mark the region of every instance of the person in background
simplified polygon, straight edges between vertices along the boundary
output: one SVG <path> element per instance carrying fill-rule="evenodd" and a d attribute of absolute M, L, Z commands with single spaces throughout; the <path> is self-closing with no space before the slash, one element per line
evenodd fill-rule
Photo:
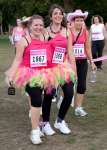
<path fill-rule="evenodd" d="M 14 45 L 13 36 L 12 38 L 13 28 L 15 27 L 11 26 L 9 28 L 9 40 L 11 45 Z"/>
<path fill-rule="evenodd" d="M 12 37 L 14 44 L 15 48 L 16 47 L 16 43 L 20 40 L 25 33 L 24 34 L 24 30 L 22 24 L 21 19 L 17 19 L 16 21 L 17 25 L 13 28 Z"/>
<path fill-rule="evenodd" d="M 21 21 L 24 32 L 24 35 L 29 35 L 30 32 L 28 27 L 29 21 L 31 17 L 27 17 L 25 16 L 21 18 Z"/>
<path fill-rule="evenodd" d="M 103 18 L 101 16 L 97 15 L 96 15 L 92 17 L 92 24 L 90 28 L 91 43 L 92 47 L 92 54 L 94 59 L 95 59 L 102 56 L 103 54 L 103 50 L 105 43 L 105 39 L 107 35 L 106 36 L 106 32 L 103 22 Z M 95 62 L 96 66 L 97 66 L 97 70 L 102 70 L 102 61 L 97 61 L 99 62 Z"/>
<path fill-rule="evenodd" d="M 75 10 L 74 12 L 70 13 L 68 13 L 67 17 L 67 21 L 72 22 L 74 23 L 74 27 L 71 29 L 72 39 L 73 50 L 75 57 L 76 61 L 77 73 L 77 92 L 75 100 L 75 115 L 78 116 L 86 116 L 88 113 L 84 110 L 82 106 L 83 104 L 86 88 L 86 80 L 88 68 L 88 64 L 87 61 L 88 59 L 93 70 L 97 68 L 93 62 L 91 51 L 91 45 L 89 39 L 89 34 L 86 28 L 85 26 L 84 28 L 84 22 L 88 15 L 88 12 L 83 12 L 80 10 Z"/>

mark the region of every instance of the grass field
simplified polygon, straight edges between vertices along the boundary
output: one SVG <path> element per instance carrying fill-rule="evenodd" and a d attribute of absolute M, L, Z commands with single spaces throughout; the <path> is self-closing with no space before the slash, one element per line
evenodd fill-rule
<path fill-rule="evenodd" d="M 30 126 L 30 121 L 28 117 L 28 102 L 26 96 L 24 96 L 18 89 L 15 96 L 8 96 L 7 91 L 7 87 L 4 81 L 4 71 L 8 68 L 12 61 L 14 57 L 14 51 L 13 47 L 10 46 L 8 39 L 6 36 L 2 36 L 1 38 L 0 36 L 0 150 L 37 150 L 35 149 L 42 150 L 97 150 L 107 150 L 107 62 L 103 62 L 103 71 L 99 72 L 97 70 L 97 83 L 93 84 L 89 82 L 90 72 L 90 67 L 87 82 L 87 91 L 85 99 L 84 104 L 85 109 L 87 110 L 89 114 L 88 116 L 83 118 L 75 117 L 74 115 L 73 108 L 71 107 L 66 117 L 66 119 L 72 131 L 71 135 L 67 136 L 62 135 L 58 133 L 54 136 L 50 137 L 46 137 L 43 139 L 44 143 L 40 146 L 36 146 L 32 145 L 29 139 L 29 135 L 31 127 Z M 56 104 L 57 103 L 53 103 L 52 107 L 51 116 L 51 121 L 53 125 L 57 113 Z M 107 53 L 105 47 L 105 54 Z"/>

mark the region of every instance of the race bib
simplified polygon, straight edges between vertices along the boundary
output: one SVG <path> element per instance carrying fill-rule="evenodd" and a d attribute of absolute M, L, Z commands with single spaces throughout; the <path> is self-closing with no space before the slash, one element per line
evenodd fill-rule
<path fill-rule="evenodd" d="M 73 52 L 75 57 L 85 57 L 84 46 L 84 44 L 75 44 L 73 47 Z"/>
<path fill-rule="evenodd" d="M 15 35 L 14 37 L 14 41 L 19 41 L 21 39 L 22 35 Z"/>
<path fill-rule="evenodd" d="M 53 56 L 52 63 L 57 63 L 62 64 L 64 60 L 64 57 L 66 49 L 61 47 L 55 47 L 55 48 Z"/>
<path fill-rule="evenodd" d="M 30 50 L 30 66 L 33 67 L 47 66 L 47 60 L 46 49 L 41 49 L 39 50 Z"/>
<path fill-rule="evenodd" d="M 95 40 L 101 40 L 102 38 L 102 33 L 98 32 L 94 33 L 92 33 L 92 39 Z"/>

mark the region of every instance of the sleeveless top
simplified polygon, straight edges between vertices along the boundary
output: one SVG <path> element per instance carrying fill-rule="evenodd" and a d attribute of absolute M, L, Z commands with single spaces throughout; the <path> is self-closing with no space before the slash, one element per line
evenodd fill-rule
<path fill-rule="evenodd" d="M 73 52 L 76 59 L 86 59 L 87 58 L 86 53 L 85 44 L 87 37 L 86 31 L 88 30 L 84 29 L 83 30 L 80 34 L 76 42 L 73 46 Z M 76 39 L 76 37 L 73 32 L 71 32 L 72 38 L 72 42 L 74 43 Z"/>
<path fill-rule="evenodd" d="M 48 41 L 42 41 L 34 39 L 31 39 L 31 44 L 30 42 L 26 48 L 25 47 L 23 58 L 21 65 L 24 66 L 29 67 L 35 69 L 39 69 L 48 68 L 52 67 L 52 51 L 50 47 L 50 45 Z"/>
<path fill-rule="evenodd" d="M 66 56 L 67 48 L 67 38 L 61 35 L 62 34 L 57 34 L 55 37 L 50 39 L 49 37 L 50 40 L 49 41 L 52 51 L 52 56 L 53 54 L 52 60 L 52 64 L 62 64 L 64 61 Z"/>
<path fill-rule="evenodd" d="M 95 41 L 104 40 L 104 24 L 101 24 L 101 23 L 97 25 L 95 24 L 91 25 L 91 35 L 92 41 Z"/>

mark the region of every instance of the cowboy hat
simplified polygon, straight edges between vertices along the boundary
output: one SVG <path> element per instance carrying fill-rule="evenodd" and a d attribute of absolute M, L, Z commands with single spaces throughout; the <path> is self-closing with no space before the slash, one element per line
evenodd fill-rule
<path fill-rule="evenodd" d="M 68 13 L 67 17 L 67 21 L 71 21 L 75 18 L 80 17 L 84 17 L 82 18 L 86 19 L 88 15 L 88 12 L 86 10 L 84 13 L 79 9 L 77 10 L 73 11 L 75 12 L 69 13 Z"/>
<path fill-rule="evenodd" d="M 28 17 L 24 16 L 23 18 L 22 16 L 21 22 L 24 23 L 29 21 L 31 17 Z"/>

